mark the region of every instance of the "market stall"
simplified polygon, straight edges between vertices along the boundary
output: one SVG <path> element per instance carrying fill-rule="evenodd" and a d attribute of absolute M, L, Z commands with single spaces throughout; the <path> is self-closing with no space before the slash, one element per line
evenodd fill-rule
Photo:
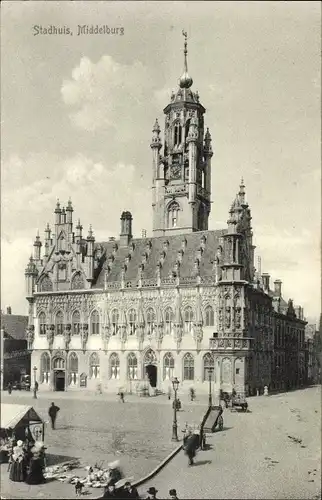
<path fill-rule="evenodd" d="M 40 441 L 44 441 L 44 422 L 34 409 L 32 406 L 13 404 L 1 404 L 1 425 L 0 429 L 1 447 L 0 461 L 3 463 L 8 461 L 8 453 L 10 446 L 10 440 L 13 438 L 24 442 L 27 440 Z"/>

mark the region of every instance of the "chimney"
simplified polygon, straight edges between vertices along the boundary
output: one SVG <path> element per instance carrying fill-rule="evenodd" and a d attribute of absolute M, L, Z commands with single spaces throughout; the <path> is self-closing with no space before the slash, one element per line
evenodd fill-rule
<path fill-rule="evenodd" d="M 8 306 L 6 309 L 6 314 L 11 315 L 12 314 L 12 310 L 11 306 Z"/>
<path fill-rule="evenodd" d="M 121 217 L 121 227 L 120 242 L 120 246 L 122 247 L 128 247 L 132 238 L 132 214 L 128 211 L 123 211 Z"/>
<path fill-rule="evenodd" d="M 282 295 L 282 281 L 278 279 L 274 281 L 274 291 L 276 296 L 281 297 Z"/>
<path fill-rule="evenodd" d="M 267 292 L 270 290 L 270 275 L 267 273 L 263 273 L 262 276 L 262 280 L 264 291 Z"/>

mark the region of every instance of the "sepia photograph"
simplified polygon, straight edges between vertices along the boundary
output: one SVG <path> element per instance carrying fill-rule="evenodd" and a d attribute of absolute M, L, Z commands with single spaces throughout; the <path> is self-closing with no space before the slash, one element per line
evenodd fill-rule
<path fill-rule="evenodd" d="M 0 437 L 1 499 L 200 499 L 321 500 L 321 369 L 322 355 L 321 260 L 321 3 L 316 1 L 88 1 L 3 0 L 1 14 L 1 433 Z"/>

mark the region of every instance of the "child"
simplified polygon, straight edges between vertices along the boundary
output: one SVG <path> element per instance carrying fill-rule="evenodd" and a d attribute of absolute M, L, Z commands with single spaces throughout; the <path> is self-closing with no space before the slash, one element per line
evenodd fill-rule
<path fill-rule="evenodd" d="M 75 485 L 75 490 L 76 496 L 78 496 L 82 495 L 82 490 L 84 485 L 78 480 L 77 481 Z"/>

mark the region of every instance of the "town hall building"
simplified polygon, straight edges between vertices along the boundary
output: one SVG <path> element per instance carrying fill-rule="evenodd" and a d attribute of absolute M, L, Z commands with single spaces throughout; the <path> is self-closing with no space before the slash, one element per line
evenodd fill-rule
<path fill-rule="evenodd" d="M 266 386 L 279 388 L 280 380 L 284 380 L 286 388 L 299 386 L 304 360 L 304 312 L 282 298 L 281 283 L 278 279 L 271 291 L 268 274 L 261 276 L 255 269 L 251 210 L 246 200 L 244 184 L 242 180 L 228 212 L 227 226 L 219 230 L 207 229 L 211 206 L 211 165 L 213 154 L 212 141 L 209 129 L 205 127 L 205 111 L 198 94 L 192 90 L 193 81 L 187 70 L 187 41 L 185 35 L 184 56 L 184 70 L 177 89 L 164 109 L 165 120 L 163 138 L 158 121 L 153 125 L 151 145 L 152 157 L 152 202 L 153 232 L 150 237 L 132 238 L 132 214 L 128 211 L 122 212 L 119 238 L 97 243 L 91 226 L 86 236 L 79 219 L 75 226 L 72 202 L 63 207 L 57 202 L 54 228 L 46 227 L 43 244 L 38 234 L 34 244 L 34 251 L 25 273 L 29 307 L 28 346 L 32 353 L 32 365 L 36 368 L 40 390 L 96 390 L 99 385 L 103 391 L 139 391 L 146 386 L 151 391 L 167 391 L 175 375 L 180 381 L 179 393 L 193 387 L 198 391 L 208 391 L 209 367 L 216 391 L 235 391 L 250 394 Z"/>

